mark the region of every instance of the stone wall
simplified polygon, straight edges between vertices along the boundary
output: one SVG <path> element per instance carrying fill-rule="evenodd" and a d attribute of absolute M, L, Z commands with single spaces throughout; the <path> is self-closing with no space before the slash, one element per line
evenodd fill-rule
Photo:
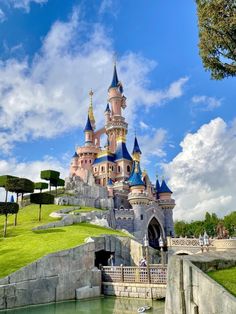
<path fill-rule="evenodd" d="M 165 297 L 166 291 L 166 285 L 156 284 L 146 284 L 124 283 L 117 283 L 107 282 L 103 284 L 103 291 L 104 295 L 114 296 L 121 297 L 130 297 L 134 298 L 151 299 L 161 299 Z"/>
<path fill-rule="evenodd" d="M 212 253 L 189 256 L 172 256 L 168 265 L 168 277 L 165 310 L 165 314 L 202 314 L 209 313 L 220 314 L 224 313 L 231 314 L 236 314 L 236 298 L 225 290 L 224 288 L 208 276 L 204 271 L 227 268 L 230 266 L 236 265 L 236 258 L 235 254 L 225 252 L 224 255 L 218 253 Z"/>
<path fill-rule="evenodd" d="M 91 296 L 101 288 L 101 272 L 95 266 L 95 253 L 104 250 L 110 252 L 115 252 L 115 259 L 118 264 L 129 265 L 134 265 L 141 258 L 140 253 L 141 252 L 140 245 L 130 238 L 110 236 L 93 237 L 87 239 L 87 243 L 71 249 L 50 254 L 19 270 L 0 280 L 0 310 L 30 305 L 46 303 L 67 300 L 78 298 L 81 298 L 81 295 Z"/>

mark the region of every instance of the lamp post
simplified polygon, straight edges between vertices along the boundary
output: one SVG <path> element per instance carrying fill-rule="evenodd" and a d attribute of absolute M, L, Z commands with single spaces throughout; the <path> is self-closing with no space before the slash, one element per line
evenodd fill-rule
<path fill-rule="evenodd" d="M 163 252 L 164 254 L 163 250 L 164 244 L 162 237 L 160 235 L 159 241 L 159 245 L 161 253 L 161 264 L 164 264 L 164 257 Z"/>
<path fill-rule="evenodd" d="M 145 235 L 143 241 L 144 246 L 145 250 L 146 259 L 147 263 L 147 275 L 148 283 L 150 283 L 150 279 L 149 264 L 149 253 L 148 249 L 149 245 L 149 241 L 146 234 Z"/>

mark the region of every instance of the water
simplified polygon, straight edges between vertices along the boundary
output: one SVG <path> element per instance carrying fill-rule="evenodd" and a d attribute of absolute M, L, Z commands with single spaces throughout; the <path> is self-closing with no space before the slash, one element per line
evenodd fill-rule
<path fill-rule="evenodd" d="M 148 305 L 153 307 L 149 310 L 144 313 L 151 314 L 153 313 L 158 314 L 164 314 L 164 302 L 160 301 L 154 301 L 135 299 L 128 299 L 108 297 L 99 298 L 99 299 L 83 301 L 71 301 L 59 303 L 56 303 L 38 306 L 33 306 L 19 309 L 11 310 L 0 312 L 2 314 L 66 314 L 74 314 L 78 313 L 83 314 L 125 314 L 137 313 L 137 309 L 144 305 Z"/>

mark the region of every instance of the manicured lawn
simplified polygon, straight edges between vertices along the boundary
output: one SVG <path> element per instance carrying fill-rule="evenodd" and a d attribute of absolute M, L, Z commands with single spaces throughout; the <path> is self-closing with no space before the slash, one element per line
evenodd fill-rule
<path fill-rule="evenodd" d="M 221 270 L 209 272 L 208 271 L 208 275 L 220 284 L 231 293 L 235 296 L 236 296 L 236 267 L 232 267 L 232 268 Z"/>
<path fill-rule="evenodd" d="M 85 238 L 92 236 L 98 236 L 102 234 L 110 234 L 125 235 L 121 232 L 101 227 L 86 223 L 82 223 L 66 227 L 56 228 L 46 230 L 32 231 L 32 228 L 39 225 L 38 218 L 38 205 L 30 205 L 20 210 L 18 217 L 18 225 L 15 227 L 13 226 L 14 216 L 9 216 L 9 220 L 7 233 L 7 237 L 3 239 L 3 229 L 4 217 L 0 215 L 0 278 L 1 278 L 47 254 L 61 250 L 71 248 L 83 243 Z M 49 213 L 60 209 L 64 206 L 50 205 L 42 205 L 42 220 L 40 224 L 44 224 L 56 220 L 54 218 L 49 217 Z"/>

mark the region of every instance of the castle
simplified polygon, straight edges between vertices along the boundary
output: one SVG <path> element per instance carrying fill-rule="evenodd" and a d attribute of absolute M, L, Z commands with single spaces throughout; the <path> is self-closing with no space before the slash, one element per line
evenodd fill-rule
<path fill-rule="evenodd" d="M 134 145 L 131 157 L 126 146 L 126 137 L 128 130 L 128 125 L 121 112 L 126 108 L 126 98 L 123 92 L 123 87 L 118 78 L 116 66 L 115 64 L 112 81 L 108 91 L 108 102 L 104 111 L 105 125 L 101 129 L 96 130 L 95 118 L 93 113 L 92 90 L 90 93 L 90 102 L 87 120 L 84 130 L 85 139 L 84 146 L 77 147 L 70 166 L 70 178 L 78 177 L 82 180 L 86 181 L 89 174 L 93 176 L 95 184 L 104 187 L 107 191 L 107 197 L 113 200 L 111 209 L 113 220 L 113 227 L 115 222 L 115 227 L 119 229 L 125 229 L 134 234 L 137 239 L 141 241 L 147 233 L 150 245 L 156 248 L 159 248 L 159 241 L 160 237 L 165 238 L 174 234 L 173 223 L 173 209 L 176 203 L 171 197 L 172 193 L 163 178 L 161 185 L 157 177 L 155 187 L 151 182 L 146 171 L 142 171 L 140 163 L 142 154 L 136 135 L 134 139 Z M 105 133 L 107 137 L 106 145 L 102 148 L 100 147 L 101 137 Z"/>

